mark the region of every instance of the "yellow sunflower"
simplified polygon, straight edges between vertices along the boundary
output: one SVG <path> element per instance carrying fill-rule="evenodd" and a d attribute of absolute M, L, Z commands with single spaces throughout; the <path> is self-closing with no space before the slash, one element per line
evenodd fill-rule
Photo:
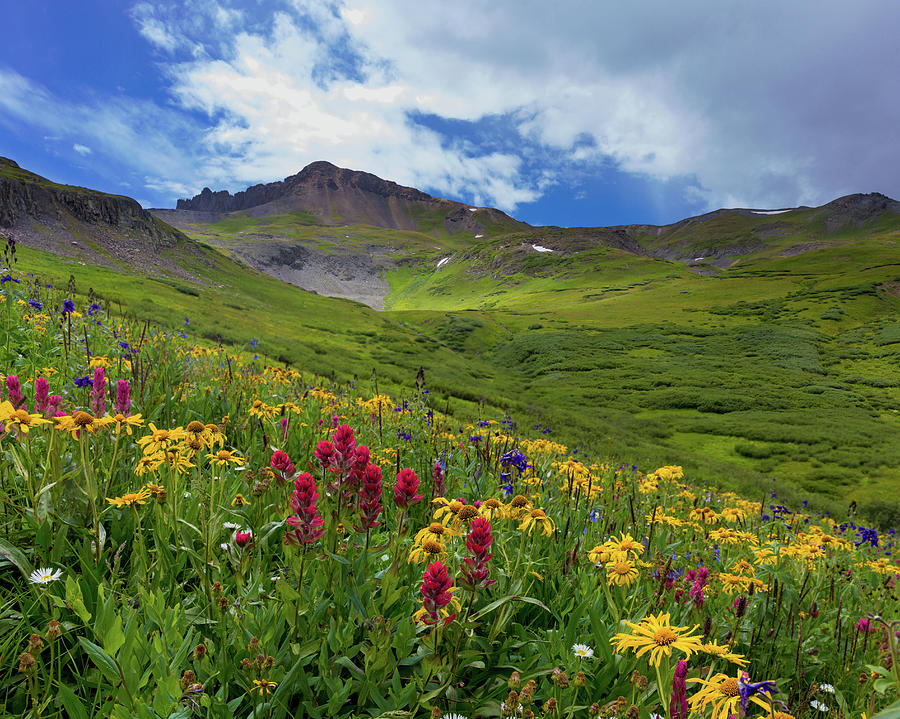
<path fill-rule="evenodd" d="M 625 649 L 633 649 L 638 657 L 650 652 L 649 662 L 658 667 L 663 656 L 670 657 L 673 649 L 681 650 L 689 657 L 700 649 L 702 643 L 701 638 L 693 634 L 699 625 L 692 628 L 671 626 L 669 613 L 661 613 L 657 615 L 649 615 L 636 624 L 625 621 L 633 632 L 616 634 L 612 640 L 616 645 L 617 654 Z"/>
<path fill-rule="evenodd" d="M 169 430 L 157 428 L 152 422 L 148 424 L 151 434 L 143 437 L 138 440 L 138 445 L 142 447 L 143 455 L 151 455 L 168 450 L 172 446 L 184 440 L 186 435 L 184 430 L 181 427 Z"/>
<path fill-rule="evenodd" d="M 484 501 L 479 509 L 479 515 L 491 521 L 504 518 L 506 513 L 506 506 L 499 500 L 495 498 L 489 498 Z"/>

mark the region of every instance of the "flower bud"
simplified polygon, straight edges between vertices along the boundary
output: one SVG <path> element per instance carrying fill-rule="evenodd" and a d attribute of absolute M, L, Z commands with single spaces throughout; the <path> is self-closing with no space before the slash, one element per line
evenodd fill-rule
<path fill-rule="evenodd" d="M 513 689 L 518 690 L 520 686 L 520 676 L 518 672 L 514 671 L 510 676 L 507 683 L 509 689 Z"/>

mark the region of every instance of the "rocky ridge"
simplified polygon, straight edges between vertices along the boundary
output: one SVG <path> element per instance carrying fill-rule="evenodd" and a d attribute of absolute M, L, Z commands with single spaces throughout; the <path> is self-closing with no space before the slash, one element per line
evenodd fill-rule
<path fill-rule="evenodd" d="M 156 218 L 133 199 L 79 187 L 56 184 L 36 174 L 21 168 L 12 159 L 0 158 L 0 233 L 25 246 L 100 265 L 133 269 L 158 270 L 187 279 L 194 279 L 172 256 L 183 255 L 203 260 L 203 253 L 195 243 L 177 230 Z"/>

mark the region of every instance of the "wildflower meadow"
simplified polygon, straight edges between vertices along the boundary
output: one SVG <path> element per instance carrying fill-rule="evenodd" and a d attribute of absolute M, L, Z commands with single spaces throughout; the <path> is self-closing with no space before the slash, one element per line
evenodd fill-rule
<path fill-rule="evenodd" d="M 620 719 L 900 717 L 898 576 L 893 529 L 868 527 L 780 504 L 777 482 L 762 496 L 742 496 L 696 485 L 678 466 L 640 467 L 594 454 L 575 453 L 559 442 L 565 428 L 518 427 L 514 417 L 453 417 L 441 409 L 422 376 L 407 388 L 378 388 L 377 378 L 338 385 L 291 367 L 265 365 L 256 350 L 194 343 L 187 332 L 131 321 L 102 304 L 9 271 L 0 278 L 0 513 L 0 708 L 3 716 L 138 719 L 189 717 L 616 717 Z"/>

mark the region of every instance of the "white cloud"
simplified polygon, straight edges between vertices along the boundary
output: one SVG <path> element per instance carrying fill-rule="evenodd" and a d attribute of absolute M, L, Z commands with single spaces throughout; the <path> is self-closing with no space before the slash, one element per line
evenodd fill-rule
<path fill-rule="evenodd" d="M 82 144 L 76 143 L 73 146 L 73 150 L 78 153 L 82 155 L 86 156 L 92 153 L 91 148 Z"/>
<path fill-rule="evenodd" d="M 893 72 L 900 4 L 879 0 L 778 1 L 643 0 L 632 3 L 520 0 L 434 2 L 399 0 L 281 0 L 280 11 L 263 18 L 258 3 L 190 0 L 178 3 L 137 3 L 130 12 L 138 30 L 164 60 L 161 68 L 170 86 L 170 105 L 116 98 L 81 103 L 63 102 L 16 72 L 0 71 L 0 110 L 103 154 L 120 156 L 153 191 L 188 195 L 205 185 L 234 190 L 294 173 L 310 161 L 322 159 L 452 197 L 509 210 L 539 197 L 569 167 L 597 171 L 608 166 L 658 179 L 685 179 L 689 200 L 713 207 L 733 205 L 765 207 L 816 204 L 848 192 L 877 190 L 900 196 L 900 148 L 895 129 L 900 123 L 900 80 Z M 422 116 L 455 121 L 454 128 L 490 127 L 486 134 L 439 132 L 414 119 Z"/>

